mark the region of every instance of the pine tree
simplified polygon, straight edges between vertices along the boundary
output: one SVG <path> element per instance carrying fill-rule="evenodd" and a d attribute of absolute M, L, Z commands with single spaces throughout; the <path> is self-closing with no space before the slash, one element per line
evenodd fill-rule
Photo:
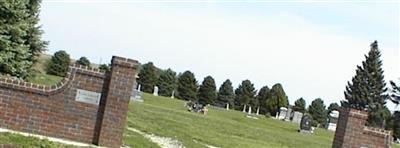
<path fill-rule="evenodd" d="M 260 109 L 260 113 L 262 114 L 266 114 L 267 112 L 267 106 L 266 102 L 268 98 L 270 92 L 270 88 L 269 90 L 268 86 L 265 86 L 261 88 L 258 93 L 257 97 L 256 97 L 259 103 Z"/>
<path fill-rule="evenodd" d="M 196 94 L 198 86 L 197 87 L 197 82 L 193 73 L 189 71 L 185 71 L 184 73 L 180 75 L 178 79 L 177 98 L 180 99 L 184 100 L 197 101 Z"/>
<path fill-rule="evenodd" d="M 396 85 L 397 84 L 392 81 L 390 81 L 391 86 L 392 88 L 391 93 L 392 93 L 390 97 L 391 101 L 397 105 L 400 103 L 400 86 Z"/>
<path fill-rule="evenodd" d="M 272 116 L 275 116 L 277 112 L 279 112 L 280 107 L 287 107 L 288 105 L 288 97 L 287 97 L 285 92 L 283 89 L 282 85 L 278 83 L 279 84 L 275 84 L 271 89 L 268 98 L 266 102 L 266 105 L 267 109 Z"/>
<path fill-rule="evenodd" d="M 309 107 L 308 111 L 312 117 L 314 122 L 312 123 L 314 127 L 315 126 L 319 123 L 321 125 L 325 125 L 327 120 L 326 121 L 327 117 L 326 106 L 324 105 L 324 101 L 322 99 L 318 98 L 314 100 L 313 100 L 310 106 Z"/>
<path fill-rule="evenodd" d="M 207 104 L 214 105 L 216 98 L 217 94 L 216 93 L 216 89 L 215 80 L 210 76 L 206 76 L 208 77 L 205 77 L 202 83 L 199 88 L 197 97 L 200 104 L 206 105 Z"/>
<path fill-rule="evenodd" d="M 50 74 L 64 77 L 68 71 L 68 68 L 71 62 L 71 60 L 69 54 L 65 51 L 61 50 L 56 52 L 55 52 L 49 64 L 47 69 L 47 73 Z"/>
<path fill-rule="evenodd" d="M 90 67 L 91 65 L 90 61 L 88 61 L 90 60 L 85 57 L 82 57 L 75 62 L 75 63 L 79 65 Z"/>
<path fill-rule="evenodd" d="M 26 78 L 29 74 L 34 63 L 38 55 L 46 48 L 47 42 L 41 40 L 41 36 L 42 32 L 37 24 L 39 20 L 38 15 L 39 14 L 40 2 L 39 0 L 31 0 L 29 1 L 0 1 L 0 70 L 0 74 L 13 76 L 21 78 Z"/>
<path fill-rule="evenodd" d="M 391 124 L 392 122 L 391 128 L 393 132 L 393 136 L 395 139 L 399 139 L 400 137 L 400 111 L 395 111 L 391 118 Z"/>
<path fill-rule="evenodd" d="M 145 63 L 147 64 L 142 65 L 142 69 L 140 71 L 138 75 L 139 76 L 138 80 L 138 84 L 142 85 L 141 86 L 141 91 L 148 93 L 153 93 L 154 86 L 155 86 L 157 81 L 156 68 L 153 64 L 152 62 Z"/>
<path fill-rule="evenodd" d="M 306 103 L 304 99 L 303 98 L 299 98 L 299 99 L 295 101 L 295 104 L 293 108 L 294 111 L 298 111 L 302 113 L 305 113 L 306 111 Z"/>
<path fill-rule="evenodd" d="M 333 110 L 337 110 L 341 107 L 336 103 L 332 103 L 328 106 L 328 110 L 327 113 L 330 114 Z"/>
<path fill-rule="evenodd" d="M 173 91 L 176 89 L 177 83 L 176 72 L 170 69 L 168 69 L 163 71 L 162 71 L 157 81 L 157 85 L 159 88 L 159 95 L 169 97 L 171 96 Z"/>
<path fill-rule="evenodd" d="M 346 101 L 342 101 L 342 106 L 349 107 L 361 110 L 368 110 L 369 114 L 368 120 L 368 124 L 372 126 L 381 126 L 384 122 L 384 111 L 387 98 L 388 100 L 388 95 L 384 93 L 387 91 L 382 68 L 382 62 L 380 59 L 381 54 L 378 48 L 377 40 L 371 44 L 371 48 L 369 52 L 365 57 L 365 61 L 362 62 L 362 66 L 357 66 L 356 75 L 352 79 L 352 83 L 348 82 L 348 86 L 346 88 L 345 95 Z"/>
<path fill-rule="evenodd" d="M 254 86 L 251 82 L 250 80 L 244 80 L 235 91 L 235 99 L 234 101 L 236 109 L 239 110 L 243 109 L 243 105 L 250 106 L 250 102 L 255 99 L 256 92 Z"/>
<path fill-rule="evenodd" d="M 221 86 L 220 86 L 217 97 L 216 106 L 223 107 L 225 107 L 226 104 L 229 104 L 230 108 L 234 108 L 234 97 L 235 97 L 232 84 L 230 80 L 228 78 L 226 81 L 225 80 Z"/>

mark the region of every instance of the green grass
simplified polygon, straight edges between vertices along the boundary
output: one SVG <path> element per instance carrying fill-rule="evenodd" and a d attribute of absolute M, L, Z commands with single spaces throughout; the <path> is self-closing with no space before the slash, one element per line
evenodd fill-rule
<path fill-rule="evenodd" d="M 299 126 L 293 123 L 276 120 L 259 116 L 260 120 L 246 118 L 244 113 L 236 111 L 229 111 L 210 108 L 207 116 L 189 112 L 184 108 L 184 101 L 162 97 L 157 97 L 147 94 L 143 94 L 144 103 L 131 102 L 128 114 L 128 119 L 127 126 L 132 127 L 144 132 L 160 136 L 174 138 L 180 141 L 187 147 L 205 147 L 204 143 L 210 145 L 221 147 L 303 147 L 307 148 L 314 147 L 331 147 L 334 132 L 323 129 L 317 129 L 313 135 L 297 133 Z M 124 143 L 133 142 L 142 143 L 145 139 L 124 138 Z M 147 147 L 144 145 L 136 145 L 139 147 Z"/>
<path fill-rule="evenodd" d="M 22 136 L 22 135 L 6 133 L 0 133 L 0 147 L 6 145 L 13 146 L 11 147 L 26 148 L 30 148 L 34 147 L 43 148 L 73 148 L 73 146 L 70 146 L 57 143 L 46 140 L 38 139 L 40 138 Z"/>
<path fill-rule="evenodd" d="M 143 147 L 144 148 L 161 148 L 157 144 L 152 142 L 148 139 L 147 139 L 143 136 L 137 133 L 126 130 L 125 131 L 123 135 L 123 145 L 128 146 L 134 148 L 138 147 L 139 148 Z"/>
<path fill-rule="evenodd" d="M 31 78 L 28 78 L 27 81 L 32 83 L 46 85 L 52 85 L 56 84 L 62 80 L 63 78 L 63 77 L 52 75 L 45 74 L 39 73 L 41 74 L 36 74 L 36 76 Z"/>

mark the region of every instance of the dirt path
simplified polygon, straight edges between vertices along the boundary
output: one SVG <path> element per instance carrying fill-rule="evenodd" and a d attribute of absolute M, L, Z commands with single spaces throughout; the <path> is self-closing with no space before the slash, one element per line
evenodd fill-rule
<path fill-rule="evenodd" d="M 159 145 L 160 147 L 165 148 L 185 148 L 182 143 L 177 140 L 167 137 L 163 137 L 152 134 L 148 134 L 134 128 L 127 127 L 129 128 L 126 128 L 130 131 L 135 132 L 142 135 L 147 138 L 151 140 L 153 142 Z"/>

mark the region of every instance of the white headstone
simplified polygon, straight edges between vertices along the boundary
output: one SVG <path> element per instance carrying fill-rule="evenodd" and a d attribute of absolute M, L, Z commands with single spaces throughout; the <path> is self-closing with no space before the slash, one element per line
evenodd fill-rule
<path fill-rule="evenodd" d="M 141 85 L 139 83 L 137 91 L 138 90 L 140 93 L 141 89 Z"/>
<path fill-rule="evenodd" d="M 174 98 L 174 93 L 175 93 L 173 89 L 172 93 L 171 98 Z"/>
<path fill-rule="evenodd" d="M 154 86 L 153 94 L 154 96 L 158 96 L 158 87 L 156 86 Z"/>
<path fill-rule="evenodd" d="M 226 106 L 226 110 L 229 110 L 229 103 L 227 103 Z"/>
<path fill-rule="evenodd" d="M 243 112 L 246 112 L 246 105 L 244 105 Z"/>
<path fill-rule="evenodd" d="M 249 106 L 248 114 L 251 114 L 252 112 L 251 106 Z"/>
<path fill-rule="evenodd" d="M 259 106 L 257 109 L 256 115 L 259 115 Z"/>

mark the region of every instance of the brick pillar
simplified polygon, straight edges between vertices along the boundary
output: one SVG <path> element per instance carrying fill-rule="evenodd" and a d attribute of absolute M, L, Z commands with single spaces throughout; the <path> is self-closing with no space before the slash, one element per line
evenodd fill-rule
<path fill-rule="evenodd" d="M 100 106 L 103 106 L 99 109 L 101 110 L 100 125 L 98 131 L 98 139 L 95 140 L 95 143 L 101 146 L 112 147 L 120 147 L 122 142 L 122 136 L 126 120 L 129 102 L 132 89 L 135 79 L 135 74 L 136 76 L 138 62 L 134 60 L 113 56 L 111 64 L 111 70 L 108 76 L 108 88 L 105 88 L 106 92 L 105 100 L 103 99 Z"/>
<path fill-rule="evenodd" d="M 343 108 L 343 107 L 339 109 L 339 116 L 337 124 L 337 129 L 336 129 L 333 143 L 332 147 L 334 148 L 349 147 L 357 147 L 360 143 L 363 136 L 363 132 L 367 118 L 368 118 L 368 114 L 367 112 L 349 108 Z"/>

